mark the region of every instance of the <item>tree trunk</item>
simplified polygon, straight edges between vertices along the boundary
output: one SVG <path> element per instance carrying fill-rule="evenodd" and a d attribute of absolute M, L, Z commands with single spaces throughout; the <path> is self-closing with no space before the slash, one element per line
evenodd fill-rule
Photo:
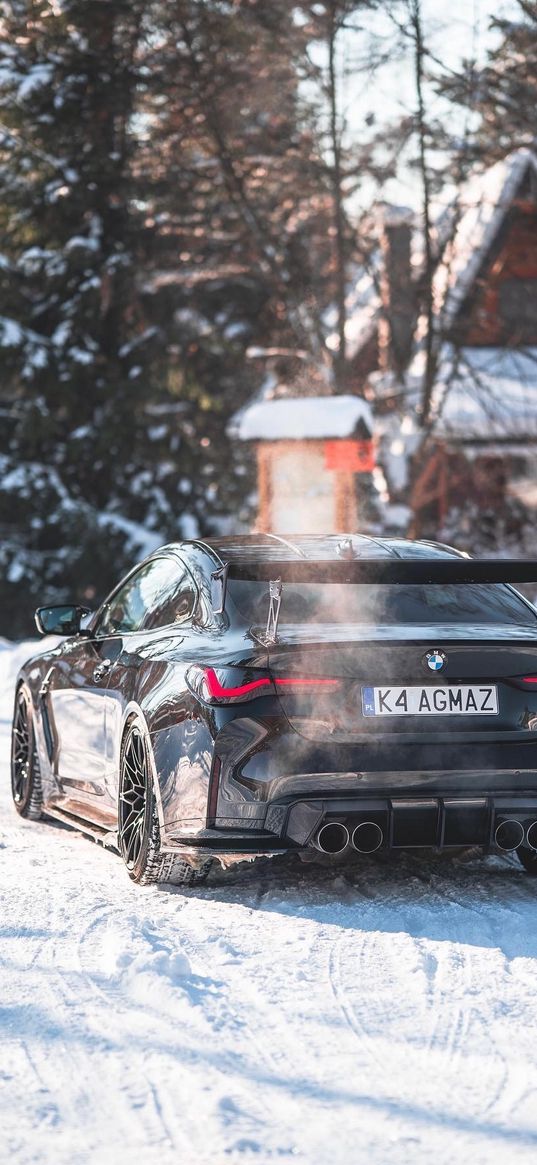
<path fill-rule="evenodd" d="M 433 259 L 431 235 L 431 193 L 426 152 L 426 124 L 423 88 L 423 73 L 424 49 L 420 0 L 411 0 L 411 20 L 414 32 L 414 60 L 417 101 L 417 115 L 420 171 L 422 187 L 422 217 L 424 241 L 425 262 L 422 285 L 422 301 L 426 324 L 425 349 L 425 367 L 421 406 L 421 423 L 423 428 L 427 428 L 429 422 L 436 368 L 434 336 L 433 273 Z"/>
<path fill-rule="evenodd" d="M 332 0 L 329 12 L 328 41 L 328 87 L 330 130 L 330 139 L 333 163 L 330 175 L 332 188 L 333 214 L 335 238 L 336 298 L 338 344 L 337 355 L 334 360 L 336 388 L 340 391 L 344 388 L 346 379 L 346 265 L 345 242 L 345 219 L 343 203 L 341 152 L 341 136 L 338 113 L 338 93 L 336 53 L 338 28 L 337 19 L 337 0 Z"/>

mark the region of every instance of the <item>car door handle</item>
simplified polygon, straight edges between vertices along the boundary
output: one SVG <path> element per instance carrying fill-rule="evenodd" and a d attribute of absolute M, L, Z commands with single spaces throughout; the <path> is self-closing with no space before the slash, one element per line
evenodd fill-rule
<path fill-rule="evenodd" d="M 106 674 L 109 670 L 112 665 L 112 661 L 107 658 L 95 667 L 93 674 L 93 680 L 97 682 L 101 680 Z"/>

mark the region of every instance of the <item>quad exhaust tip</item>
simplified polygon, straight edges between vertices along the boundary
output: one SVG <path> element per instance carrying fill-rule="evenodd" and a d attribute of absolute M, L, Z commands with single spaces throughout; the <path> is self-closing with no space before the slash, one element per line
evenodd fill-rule
<path fill-rule="evenodd" d="M 495 841 L 497 848 L 504 852 L 512 852 L 520 847 L 524 841 L 525 834 L 524 829 L 521 823 L 514 819 L 509 819 L 501 822 L 497 827 L 495 831 Z M 537 828 L 535 831 L 535 840 L 537 843 Z M 534 826 L 530 827 L 529 833 L 537 823 L 534 823 Z"/>
<path fill-rule="evenodd" d="M 384 837 L 383 832 L 379 825 L 373 822 L 365 821 L 357 825 L 352 834 L 352 844 L 355 850 L 363 854 L 373 853 L 381 847 Z"/>
<path fill-rule="evenodd" d="M 326 854 L 336 855 L 343 852 L 347 848 L 350 838 L 349 832 L 346 826 L 338 822 L 330 822 L 322 826 L 319 830 L 316 837 L 315 842 L 316 847 L 322 852 Z"/>
<path fill-rule="evenodd" d="M 383 830 L 377 823 L 370 821 L 360 822 L 354 829 L 351 837 L 348 828 L 341 822 L 326 822 L 318 831 L 314 844 L 319 851 L 328 855 L 337 855 L 343 853 L 350 843 L 357 852 L 365 854 L 375 853 L 382 845 L 384 840 Z M 509 853 L 518 849 L 525 843 L 532 851 L 537 851 L 537 820 L 531 823 L 527 829 L 516 819 L 505 819 L 496 826 L 494 837 L 496 846 L 501 852 Z"/>
<path fill-rule="evenodd" d="M 317 849 L 326 854 L 336 855 L 342 853 L 348 846 L 351 839 L 348 828 L 342 822 L 329 822 L 322 826 L 317 833 L 314 843 Z M 364 821 L 357 825 L 352 834 L 352 846 L 357 852 L 365 854 L 373 853 L 383 845 L 384 835 L 379 825 L 374 822 Z M 536 843 L 537 841 L 537 822 L 536 824 Z"/>

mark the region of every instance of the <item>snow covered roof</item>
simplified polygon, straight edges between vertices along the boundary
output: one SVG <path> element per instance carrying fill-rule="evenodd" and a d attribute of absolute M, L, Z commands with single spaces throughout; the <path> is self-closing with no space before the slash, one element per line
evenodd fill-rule
<path fill-rule="evenodd" d="M 238 414 L 232 429 L 233 435 L 242 440 L 287 440 L 337 438 L 347 438 L 354 435 L 357 425 L 362 422 L 369 434 L 373 434 L 373 418 L 369 404 L 361 398 L 351 395 L 333 395 L 314 397 L 284 397 L 255 403 Z"/>
<path fill-rule="evenodd" d="M 441 263 L 435 275 L 433 287 L 436 311 L 441 314 L 445 325 L 453 321 L 479 273 L 482 263 L 529 168 L 537 172 L 537 156 L 528 148 L 519 148 L 481 174 L 471 179 L 463 187 L 456 206 L 459 220 L 452 239 L 447 246 Z"/>
<path fill-rule="evenodd" d="M 482 173 L 471 178 L 463 185 L 455 203 L 448 208 L 442 207 L 435 219 L 434 232 L 437 247 L 441 250 L 450 231 L 454 235 L 446 245 L 444 254 L 435 274 L 433 285 L 436 314 L 441 316 L 445 326 L 453 321 L 479 272 L 483 261 L 522 182 L 528 166 L 537 173 L 537 157 L 529 148 L 520 148 Z M 374 334 L 381 309 L 379 282 L 382 259 L 380 250 L 372 254 L 370 270 L 358 269 L 353 285 L 346 298 L 347 319 L 345 328 L 348 358 L 352 360 Z M 409 209 L 384 206 L 382 220 L 385 226 L 402 221 L 411 222 L 413 217 Z M 418 237 L 414 240 L 413 265 L 416 270 L 423 261 L 423 243 Z M 327 335 L 327 347 L 335 352 L 338 348 L 338 336 L 335 330 Z M 336 312 L 332 306 L 324 317 L 329 328 L 335 329 Z"/>
<path fill-rule="evenodd" d="M 434 433 L 443 439 L 477 445 L 525 444 L 537 437 L 537 348 L 464 347 L 456 352 L 452 344 L 444 341 L 433 394 L 432 413 Z M 452 240 L 447 244 L 434 278 L 434 306 L 441 333 L 449 330 L 467 298 L 506 216 L 528 173 L 537 175 L 537 155 L 528 149 L 517 150 L 463 186 L 451 217 Z M 425 369 L 424 339 L 426 324 L 423 318 L 418 321 L 413 354 L 402 385 L 408 417 L 420 407 Z M 377 373 L 370 377 L 378 396 L 396 391 L 393 374 Z"/>
<path fill-rule="evenodd" d="M 433 393 L 432 408 L 433 433 L 440 438 L 467 442 L 524 442 L 537 437 L 537 346 L 518 349 L 495 347 L 463 347 L 458 349 L 446 342 L 442 351 Z M 405 379 L 405 393 L 407 413 L 402 425 L 409 423 L 421 400 L 426 353 L 420 349 L 414 356 Z M 386 432 L 386 418 L 377 421 L 377 434 Z M 387 378 L 379 376 L 376 382 L 379 386 Z M 401 425 L 399 414 L 392 414 Z M 409 431 L 415 432 L 413 422 Z"/>
<path fill-rule="evenodd" d="M 465 442 L 499 440 L 519 441 L 523 443 L 529 438 L 537 438 L 537 347 L 520 350 L 500 348 L 464 348 L 456 355 L 451 348 L 447 350 L 439 371 L 439 380 L 435 388 L 435 403 L 438 409 L 438 418 L 434 432 L 442 437 Z"/>
<path fill-rule="evenodd" d="M 443 350 L 432 400 L 432 435 L 436 438 L 465 446 L 465 452 L 505 454 L 507 444 L 509 452 L 528 457 L 528 442 L 537 442 L 537 347 L 520 350 L 492 347 L 455 349 L 447 343 Z M 413 360 L 405 381 L 406 411 L 403 417 L 397 412 L 390 412 L 376 418 L 376 435 L 382 447 L 381 463 L 391 487 L 401 492 L 408 483 L 410 462 L 424 437 L 415 415 L 421 399 L 425 357 L 424 351 L 419 351 Z"/>

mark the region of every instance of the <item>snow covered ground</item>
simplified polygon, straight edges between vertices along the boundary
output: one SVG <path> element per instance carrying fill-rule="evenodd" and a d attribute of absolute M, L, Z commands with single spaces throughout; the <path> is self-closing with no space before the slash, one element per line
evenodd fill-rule
<path fill-rule="evenodd" d="M 2 777 L 0 803 L 0 1162 L 12 1165 L 124 1165 L 188 1165 L 288 1161 L 317 1165 L 367 1165 L 532 1162 L 537 1159 L 537 882 L 524 875 L 515 860 L 423 858 L 361 860 L 345 871 L 304 865 L 286 858 L 241 867 L 192 890 L 133 888 L 116 857 L 57 824 L 29 824 L 15 817 L 8 794 L 8 735 L 13 671 L 29 648 L 0 645 Z"/>

